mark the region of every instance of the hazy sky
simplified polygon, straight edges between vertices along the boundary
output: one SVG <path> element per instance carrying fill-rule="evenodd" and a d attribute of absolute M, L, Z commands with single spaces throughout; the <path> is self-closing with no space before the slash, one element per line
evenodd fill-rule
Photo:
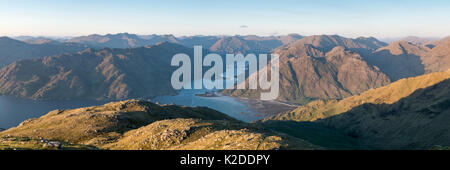
<path fill-rule="evenodd" d="M 96 33 L 100 34 L 126 32 L 131 33 L 144 34 L 207 35 L 233 35 L 237 34 L 278 35 L 292 33 L 298 33 L 303 35 L 320 34 L 338 34 L 349 37 L 364 36 L 374 36 L 379 38 L 390 37 L 398 37 L 410 35 L 433 37 L 441 37 L 450 35 L 450 1 L 446 0 L 312 0 L 305 1 L 294 0 L 154 0 L 0 0 L 0 36 L 34 35 L 55 36 L 65 36 L 84 35 Z"/>

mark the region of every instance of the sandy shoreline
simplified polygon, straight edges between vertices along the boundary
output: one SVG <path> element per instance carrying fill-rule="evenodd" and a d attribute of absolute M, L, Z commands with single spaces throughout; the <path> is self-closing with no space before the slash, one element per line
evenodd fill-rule
<path fill-rule="evenodd" d="M 266 101 L 254 99 L 243 98 L 233 97 L 237 100 L 238 100 L 244 104 L 248 107 L 250 111 L 254 112 L 254 114 L 262 119 L 266 117 L 272 116 L 280 113 L 292 110 L 300 106 L 294 105 L 293 105 L 276 101 Z"/>
<path fill-rule="evenodd" d="M 240 103 L 244 104 L 247 108 L 248 111 L 252 112 L 251 114 L 259 119 L 263 119 L 267 117 L 271 116 L 288 111 L 292 110 L 300 106 L 301 105 L 297 105 L 275 101 L 265 101 L 256 99 L 244 98 L 230 96 L 226 96 L 232 98 Z M 207 98 L 212 98 L 225 96 L 227 95 L 224 95 L 219 92 L 207 92 L 203 93 L 195 94 L 195 96 Z M 240 114 L 250 116 L 249 113 L 245 112 L 241 112 Z"/>

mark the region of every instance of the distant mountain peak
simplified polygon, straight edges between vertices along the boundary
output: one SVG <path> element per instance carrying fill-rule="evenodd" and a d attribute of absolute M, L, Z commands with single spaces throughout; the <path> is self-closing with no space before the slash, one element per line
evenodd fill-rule
<path fill-rule="evenodd" d="M 6 36 L 1 36 L 0 39 L 0 41 L 6 41 L 4 42 L 8 41 L 21 42 L 21 41 L 16 40 Z"/>
<path fill-rule="evenodd" d="M 387 50 L 392 54 L 394 55 L 409 54 L 420 54 L 426 52 L 426 49 L 417 44 L 410 42 L 405 41 L 401 40 L 403 41 L 396 41 L 392 43 L 385 47 L 381 48 L 376 51 L 380 51 Z"/>
<path fill-rule="evenodd" d="M 324 52 L 328 52 L 337 46 L 343 46 L 349 49 L 356 49 L 362 51 L 370 51 L 378 49 L 378 48 L 386 46 L 387 44 L 381 42 L 374 38 L 363 38 L 355 39 L 347 38 L 337 35 L 311 35 L 313 36 L 308 36 L 303 38 L 296 41 L 291 44 L 293 46 L 301 46 L 301 44 L 310 44 Z"/>

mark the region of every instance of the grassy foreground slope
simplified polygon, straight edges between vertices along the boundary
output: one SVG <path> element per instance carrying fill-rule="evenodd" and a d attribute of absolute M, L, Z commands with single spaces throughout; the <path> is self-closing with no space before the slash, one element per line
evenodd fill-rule
<path fill-rule="evenodd" d="M 319 147 L 314 146 L 303 140 L 274 132 L 263 128 L 255 124 L 249 124 L 238 121 L 226 115 L 211 109 L 200 107 L 187 107 L 172 105 L 159 105 L 148 102 L 136 100 L 128 100 L 119 102 L 109 103 L 104 105 L 70 110 L 56 110 L 36 119 L 30 119 L 13 128 L 0 132 L 0 149 L 54 149 L 53 143 L 58 143 L 57 149 L 113 149 L 128 150 L 203 149 L 244 149 L 248 150 L 261 149 L 267 150 L 272 149 L 314 149 Z"/>

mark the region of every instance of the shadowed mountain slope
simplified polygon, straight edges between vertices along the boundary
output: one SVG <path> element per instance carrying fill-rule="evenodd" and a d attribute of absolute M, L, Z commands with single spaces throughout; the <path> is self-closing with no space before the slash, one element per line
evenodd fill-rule
<path fill-rule="evenodd" d="M 427 49 L 416 44 L 410 42 L 402 41 L 398 41 L 390 44 L 389 46 L 381 48 L 371 54 L 366 56 L 365 58 L 369 63 L 378 67 L 385 73 L 394 81 L 403 78 L 416 76 L 421 75 L 425 73 L 425 69 L 422 63 L 422 57 L 427 53 Z"/>
<path fill-rule="evenodd" d="M 381 48 L 371 54 L 363 56 L 369 62 L 367 63 L 377 66 L 393 80 L 421 75 L 427 73 L 444 71 L 450 68 L 450 38 L 446 38 L 439 41 L 433 42 L 433 44 L 417 44 L 412 42 L 402 41 L 393 42 L 389 46 Z"/>

